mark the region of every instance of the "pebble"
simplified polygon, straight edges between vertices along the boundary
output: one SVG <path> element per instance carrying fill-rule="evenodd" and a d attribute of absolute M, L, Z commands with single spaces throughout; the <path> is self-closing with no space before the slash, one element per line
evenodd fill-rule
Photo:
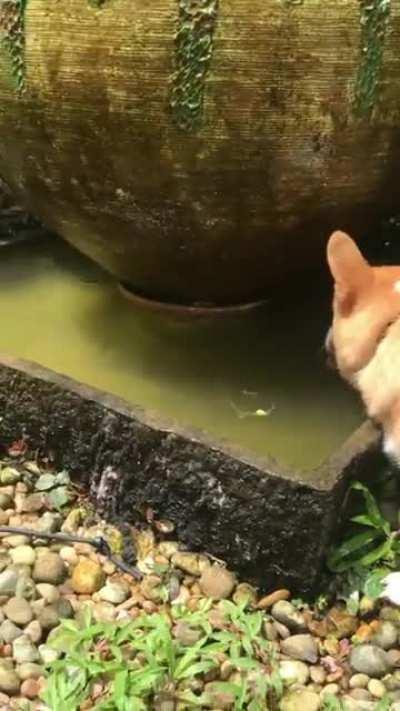
<path fill-rule="evenodd" d="M 79 561 L 79 557 L 75 549 L 71 546 L 65 546 L 60 549 L 59 554 L 60 556 L 68 565 L 73 566 L 77 565 Z"/>
<path fill-rule="evenodd" d="M 189 574 L 197 577 L 201 575 L 203 569 L 208 566 L 208 561 L 207 559 L 196 554 L 191 553 L 187 552 L 176 552 L 172 557 L 171 561 L 174 566 L 180 569 Z"/>
<path fill-rule="evenodd" d="M 264 610 L 270 608 L 278 602 L 283 601 L 287 601 L 291 596 L 290 591 L 285 589 L 280 589 L 273 592 L 268 595 L 261 598 L 257 605 L 258 609 Z"/>
<path fill-rule="evenodd" d="M 32 678 L 40 678 L 43 674 L 43 668 L 38 664 L 31 662 L 25 662 L 17 667 L 16 671 L 19 677 L 23 681 Z"/>
<path fill-rule="evenodd" d="M 322 697 L 327 696 L 337 696 L 340 692 L 340 686 L 336 683 L 332 683 L 328 684 L 322 689 L 321 694 Z"/>
<path fill-rule="evenodd" d="M 15 534 L 4 537 L 3 544 L 11 548 L 15 548 L 21 546 L 29 544 L 30 540 L 27 536 L 20 534 Z"/>
<path fill-rule="evenodd" d="M 350 665 L 354 671 L 364 673 L 371 677 L 375 677 L 379 678 L 390 672 L 390 666 L 386 652 L 379 647 L 371 644 L 362 644 L 353 648 L 350 655 Z"/>
<path fill-rule="evenodd" d="M 33 614 L 32 609 L 29 603 L 23 598 L 12 597 L 14 598 L 10 598 L 6 605 L 5 604 L 4 610 L 6 617 L 17 625 L 25 626 L 30 623 L 33 618 Z"/>
<path fill-rule="evenodd" d="M 186 623 L 180 620 L 175 626 L 173 630 L 173 636 L 184 646 L 192 646 L 198 642 L 203 635 L 203 634 L 199 629 L 195 629 L 191 627 Z"/>
<path fill-rule="evenodd" d="M 0 493 L 0 509 L 4 510 L 10 508 L 12 504 L 12 497 L 5 493 Z"/>
<path fill-rule="evenodd" d="M 60 621 L 60 616 L 58 611 L 56 605 L 46 605 L 43 609 L 38 616 L 38 621 L 40 625 L 43 630 L 49 630 L 55 627 L 57 627 Z"/>
<path fill-rule="evenodd" d="M 349 692 L 349 696 L 355 700 L 362 701 L 370 701 L 372 697 L 370 693 L 367 689 L 363 689 L 359 688 L 360 689 L 354 689 Z"/>
<path fill-rule="evenodd" d="M 35 644 L 39 643 L 42 639 L 43 631 L 41 624 L 38 620 L 34 620 L 28 624 L 24 629 L 24 634 L 28 636 L 32 641 Z"/>
<path fill-rule="evenodd" d="M 29 637 L 25 635 L 23 635 L 14 640 L 12 644 L 13 656 L 15 661 L 19 664 L 27 662 L 36 662 L 39 658 L 38 650 Z"/>
<path fill-rule="evenodd" d="M 319 695 L 306 689 L 300 689 L 296 690 L 290 691 L 283 696 L 280 705 L 280 711 L 318 711 L 320 708 L 320 700 Z"/>
<path fill-rule="evenodd" d="M 48 645 L 42 644 L 38 648 L 39 657 L 43 664 L 47 666 L 47 665 L 52 663 L 56 661 L 61 655 L 60 651 L 54 649 Z"/>
<path fill-rule="evenodd" d="M 310 676 L 312 681 L 316 684 L 322 685 L 325 683 L 327 674 L 324 668 L 320 666 L 313 666 L 311 667 L 310 668 Z"/>
<path fill-rule="evenodd" d="M 15 639 L 23 634 L 22 630 L 9 620 L 5 620 L 0 626 L 0 638 L 7 644 L 13 642 Z"/>
<path fill-rule="evenodd" d="M 32 575 L 33 579 L 36 583 L 48 583 L 54 585 L 60 584 L 65 580 L 67 573 L 64 562 L 57 553 L 50 552 L 46 552 L 37 558 L 35 562 Z"/>
<path fill-rule="evenodd" d="M 380 624 L 378 629 L 371 639 L 371 643 L 376 645 L 384 650 L 388 650 L 395 646 L 397 642 L 398 636 L 398 630 L 393 622 L 384 620 Z"/>
<path fill-rule="evenodd" d="M 291 636 L 281 642 L 281 649 L 282 653 L 296 660 L 305 661 L 314 664 L 317 662 L 319 655 L 318 645 L 315 639 L 309 634 L 300 634 L 298 635 Z"/>
<path fill-rule="evenodd" d="M 373 697 L 379 699 L 383 698 L 386 693 L 386 689 L 384 684 L 380 680 L 376 679 L 371 679 L 368 684 L 368 690 Z"/>
<path fill-rule="evenodd" d="M 35 550 L 31 546 L 27 545 L 17 546 L 17 547 L 10 551 L 10 556 L 14 564 L 22 564 L 30 566 L 34 564 L 36 556 Z"/>
<path fill-rule="evenodd" d="M 0 595 L 14 595 L 17 586 L 18 580 L 18 574 L 16 570 L 8 569 L 3 571 L 0 575 Z"/>
<path fill-rule="evenodd" d="M 287 627 L 290 631 L 301 632 L 306 630 L 306 626 L 304 617 L 289 601 L 281 600 L 273 605 L 271 612 L 273 618 Z"/>
<path fill-rule="evenodd" d="M 219 600 L 228 598 L 231 594 L 236 584 L 236 579 L 234 575 L 225 568 L 217 564 L 208 567 L 202 572 L 199 583 L 203 594 L 207 597 Z"/>
<path fill-rule="evenodd" d="M 39 594 L 47 603 L 52 604 L 60 599 L 60 594 L 58 588 L 48 583 L 39 583 L 36 585 L 36 589 Z"/>
<path fill-rule="evenodd" d="M 107 584 L 98 591 L 98 597 L 102 600 L 117 605 L 122 603 L 126 601 L 130 594 L 130 588 L 127 583 L 119 582 L 107 582 Z"/>
<path fill-rule="evenodd" d="M 249 605 L 255 606 L 257 601 L 257 594 L 255 589 L 250 585 L 246 583 L 240 583 L 236 588 L 232 596 L 233 602 L 238 605 L 244 604 L 246 601 L 248 606 Z M 201 594 L 201 588 L 200 591 Z"/>
<path fill-rule="evenodd" d="M 370 679 L 368 675 L 362 673 L 358 673 L 351 676 L 349 682 L 349 687 L 352 688 L 366 688 Z"/>
<path fill-rule="evenodd" d="M 10 695 L 14 695 L 18 693 L 20 689 L 21 682 L 17 674 L 14 670 L 7 668 L 0 663 L 0 691 Z"/>
<path fill-rule="evenodd" d="M 44 507 L 45 501 L 45 497 L 40 493 L 34 493 L 25 497 L 20 506 L 20 511 L 26 513 L 35 513 L 41 511 Z"/>
<path fill-rule="evenodd" d="M 310 677 L 310 671 L 308 666 L 303 662 L 291 660 L 284 660 L 279 663 L 279 672 L 283 682 L 288 686 L 295 684 L 305 685 L 308 681 Z"/>
<path fill-rule="evenodd" d="M 21 473 L 16 469 L 12 467 L 4 467 L 0 472 L 0 482 L 2 486 L 7 486 L 15 484 L 21 480 Z"/>
<path fill-rule="evenodd" d="M 40 685 L 36 679 L 31 678 L 26 680 L 22 682 L 21 686 L 20 691 L 21 696 L 30 699 L 36 699 L 40 691 Z"/>
<path fill-rule="evenodd" d="M 391 649 L 387 652 L 387 656 L 389 664 L 393 667 L 400 667 L 400 649 Z"/>
<path fill-rule="evenodd" d="M 74 569 L 72 577 L 72 587 L 75 592 L 81 594 L 92 594 L 100 590 L 104 582 L 104 574 L 102 568 L 98 562 L 86 559 L 82 559 Z"/>

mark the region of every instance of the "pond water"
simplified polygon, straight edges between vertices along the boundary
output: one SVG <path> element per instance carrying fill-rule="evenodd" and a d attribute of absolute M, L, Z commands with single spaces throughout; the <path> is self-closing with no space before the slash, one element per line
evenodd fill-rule
<path fill-rule="evenodd" d="M 0 263 L 0 351 L 28 359 L 120 396 L 131 402 L 154 410 L 185 425 L 203 429 L 214 438 L 229 440 L 261 455 L 270 454 L 287 465 L 303 469 L 316 466 L 334 450 L 361 421 L 362 413 L 357 397 L 326 366 L 321 347 L 330 316 L 328 293 L 321 294 L 317 286 L 311 288 L 306 299 L 295 297 L 291 307 L 284 306 L 279 295 L 260 311 L 237 320 L 201 324 L 175 323 L 137 310 L 119 294 L 110 278 L 66 245 L 56 240 L 2 248 Z"/>

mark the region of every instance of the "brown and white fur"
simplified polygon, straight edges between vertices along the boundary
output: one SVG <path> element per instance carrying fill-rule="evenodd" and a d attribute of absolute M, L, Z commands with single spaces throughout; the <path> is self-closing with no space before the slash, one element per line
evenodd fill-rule
<path fill-rule="evenodd" d="M 384 437 L 384 450 L 389 457 L 400 464 L 400 266 L 373 267 L 369 265 L 352 239 L 343 232 L 336 232 L 330 237 L 327 248 L 327 257 L 330 270 L 334 279 L 333 322 L 326 339 L 326 348 L 333 358 L 341 375 L 359 391 L 370 417 L 382 426 Z"/>

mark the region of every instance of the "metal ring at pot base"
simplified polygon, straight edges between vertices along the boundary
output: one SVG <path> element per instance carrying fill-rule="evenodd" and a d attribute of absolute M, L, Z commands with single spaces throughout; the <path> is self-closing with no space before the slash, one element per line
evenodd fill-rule
<path fill-rule="evenodd" d="M 198 304 L 187 305 L 160 301 L 146 297 L 133 291 L 126 285 L 119 283 L 118 286 L 120 293 L 134 305 L 143 310 L 184 320 L 201 320 L 241 316 L 263 307 L 268 303 L 268 300 L 261 300 L 248 303 L 223 306 L 218 306 Z"/>

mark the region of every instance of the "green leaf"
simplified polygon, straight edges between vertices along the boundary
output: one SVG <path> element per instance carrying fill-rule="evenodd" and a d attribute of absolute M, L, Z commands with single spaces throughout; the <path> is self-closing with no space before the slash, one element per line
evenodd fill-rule
<path fill-rule="evenodd" d="M 388 535 L 390 534 L 390 526 L 382 514 L 375 499 L 367 487 L 360 482 L 357 481 L 352 484 L 351 488 L 362 493 L 366 504 L 368 516 L 370 521 L 370 524 L 381 530 Z"/>
<path fill-rule="evenodd" d="M 359 562 L 362 566 L 367 567 L 380 560 L 384 560 L 390 558 L 392 543 L 392 539 L 388 539 L 362 557 Z"/>
<path fill-rule="evenodd" d="M 322 711 L 344 711 L 344 707 L 341 701 L 338 697 L 334 695 L 327 694 L 323 696 L 323 700 Z"/>
<path fill-rule="evenodd" d="M 392 701 L 389 696 L 386 695 L 386 696 L 379 700 L 376 705 L 375 707 L 375 711 L 389 711 L 392 707 Z"/>
<path fill-rule="evenodd" d="M 327 562 L 328 567 L 334 572 L 341 572 L 353 566 L 355 561 L 354 562 L 353 554 L 360 553 L 360 551 L 373 543 L 383 536 L 382 535 L 381 531 L 376 529 L 363 532 L 364 533 L 357 534 L 346 540 L 329 555 Z"/>
<path fill-rule="evenodd" d="M 55 475 L 56 484 L 59 486 L 68 486 L 71 484 L 71 480 L 69 475 L 67 471 L 64 470 L 60 472 Z"/>
<path fill-rule="evenodd" d="M 391 570 L 388 568 L 379 568 L 372 571 L 368 576 L 364 584 L 363 589 L 363 593 L 368 597 L 372 599 L 378 599 L 384 588 L 383 580 Z"/>

